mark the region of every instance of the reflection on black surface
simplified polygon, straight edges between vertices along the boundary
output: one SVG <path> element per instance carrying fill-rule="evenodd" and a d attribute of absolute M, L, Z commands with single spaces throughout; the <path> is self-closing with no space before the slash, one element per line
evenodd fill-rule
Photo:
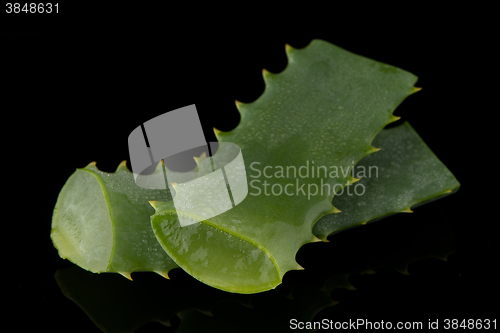
<path fill-rule="evenodd" d="M 454 244 L 447 223 L 435 205 L 430 205 L 417 211 L 425 214 L 411 214 L 392 217 L 386 221 L 329 237 L 330 243 L 308 244 L 299 251 L 296 259 L 306 270 L 287 273 L 282 284 L 273 290 L 253 295 L 244 295 L 224 292 L 201 283 L 179 270 L 175 270 L 170 273 L 172 280 L 167 280 L 153 273 L 134 273 L 132 282 L 115 273 L 94 274 L 75 267 L 58 270 L 54 276 L 63 293 L 80 307 L 100 329 L 106 332 L 132 332 L 146 323 L 157 321 L 169 326 L 177 314 L 181 321 L 169 329 L 165 327 L 164 332 L 282 332 L 290 330 L 290 319 L 294 318 L 300 321 L 312 321 L 315 315 L 324 308 L 336 304 L 330 297 L 332 290 L 339 288 L 353 289 L 348 280 L 349 274 L 366 272 L 381 266 L 393 267 L 404 273 L 409 262 L 417 259 L 430 257 L 445 258 L 454 251 Z"/>

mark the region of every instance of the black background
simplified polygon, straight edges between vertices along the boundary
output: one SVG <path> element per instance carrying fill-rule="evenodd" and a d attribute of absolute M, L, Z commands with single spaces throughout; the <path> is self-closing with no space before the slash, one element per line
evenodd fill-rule
<path fill-rule="evenodd" d="M 435 259 L 424 259 L 410 264 L 407 276 L 389 268 L 379 268 L 374 275 L 352 275 L 351 280 L 357 291 L 333 291 L 332 298 L 341 302 L 316 314 L 316 319 L 328 318 L 338 320 L 369 318 L 380 321 L 453 319 L 494 319 L 498 314 L 494 305 L 498 298 L 496 218 L 490 217 L 497 207 L 493 201 L 499 196 L 489 189 L 495 187 L 496 169 L 491 163 L 496 153 L 494 124 L 498 107 L 489 100 L 495 96 L 495 62 L 493 28 L 486 16 L 490 10 L 481 8 L 438 9 L 415 6 L 408 10 L 388 8 L 331 8 L 307 6 L 276 11 L 264 7 L 251 14 L 245 9 L 197 7 L 182 10 L 141 5 L 106 8 L 84 5 L 61 6 L 59 15 L 2 15 L 1 56 L 3 151 L 2 166 L 4 182 L 3 259 L 2 275 L 7 313 L 4 325 L 13 323 L 19 332 L 35 328 L 51 328 L 55 331 L 99 331 L 80 308 L 62 294 L 54 279 L 55 270 L 73 265 L 59 258 L 49 238 L 52 211 L 61 188 L 74 170 L 95 161 L 101 170 L 113 172 L 122 160 L 128 159 L 127 136 L 136 126 L 162 113 L 190 104 L 196 104 L 208 141 L 216 141 L 212 129 L 231 130 L 240 120 L 233 100 L 252 102 L 264 91 L 261 69 L 280 73 L 286 66 L 285 43 L 297 48 L 305 47 L 312 39 L 323 39 L 355 53 L 402 68 L 419 76 L 416 86 L 424 88 L 405 100 L 394 113 L 410 123 L 438 157 L 454 174 L 462 186 L 456 194 L 419 208 L 412 214 L 402 214 L 331 237 L 329 244 L 310 244 L 300 250 L 297 259 L 306 271 L 286 273 L 285 282 L 338 267 L 350 267 L 365 254 L 393 255 L 413 235 L 443 220 L 454 240 L 456 249 L 446 262 Z M 157 324 L 146 325 L 137 332 L 174 331 L 180 320 L 174 317 L 172 329 Z M 173 282 L 191 278 L 179 270 L 171 273 Z"/>

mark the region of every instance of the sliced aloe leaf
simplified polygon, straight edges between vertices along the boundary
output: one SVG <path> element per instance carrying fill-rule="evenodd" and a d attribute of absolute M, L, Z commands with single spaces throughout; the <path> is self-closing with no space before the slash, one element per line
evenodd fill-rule
<path fill-rule="evenodd" d="M 356 55 L 324 41 L 314 40 L 306 48 L 299 50 L 287 47 L 288 66 L 282 73 L 274 74 L 264 71 L 265 91 L 255 102 L 247 104 L 237 103 L 241 116 L 241 123 L 231 132 L 216 132 L 219 141 L 235 143 L 241 148 L 251 191 L 242 203 L 219 215 L 181 228 L 176 214 L 186 214 L 175 209 L 172 203 L 153 203 L 156 211 L 152 218 L 153 229 L 162 247 L 179 266 L 195 278 L 214 287 L 231 292 L 252 293 L 268 290 L 278 285 L 287 271 L 302 268 L 295 262 L 295 254 L 302 245 L 319 240 L 312 233 L 313 224 L 322 216 L 337 211 L 332 205 L 333 192 L 355 180 L 347 172 L 363 157 L 377 150 L 371 146 L 372 139 L 385 125 L 398 119 L 392 113 L 396 106 L 407 96 L 418 90 L 413 86 L 416 76 L 398 68 Z M 269 179 L 262 169 L 267 167 L 274 174 L 281 167 L 310 167 L 313 163 L 317 166 L 336 167 L 343 171 L 337 176 L 299 178 L 295 175 Z M 313 189 L 322 188 L 326 182 L 330 190 L 312 194 Z M 269 195 L 265 195 L 265 180 L 269 183 L 268 191 L 276 190 Z M 182 187 L 177 195 L 182 195 Z"/>
<path fill-rule="evenodd" d="M 170 192 L 163 190 L 147 190 L 136 186 L 133 176 L 122 161 L 115 173 L 108 173 L 98 170 L 94 162 L 84 168 L 78 169 L 72 174 L 60 192 L 53 214 L 51 238 L 61 257 L 68 259 L 82 268 L 94 272 L 117 272 L 130 279 L 133 271 L 154 271 L 166 277 L 169 270 L 177 266 L 159 245 L 149 223 L 149 216 L 155 212 L 147 200 L 171 200 Z M 155 173 L 161 172 L 159 163 Z"/>
<path fill-rule="evenodd" d="M 374 145 L 381 148 L 379 152 L 370 155 L 360 161 L 353 170 L 354 176 L 362 180 L 349 186 L 350 192 L 346 188 L 335 196 L 333 203 L 341 210 L 341 214 L 330 214 L 322 217 L 314 226 L 313 233 L 318 237 L 324 240 L 331 234 L 356 226 L 362 225 L 399 212 L 412 212 L 412 208 L 455 192 L 459 189 L 460 185 L 454 176 L 426 145 L 409 123 L 405 122 L 401 125 L 393 128 L 381 131 L 373 141 Z"/>

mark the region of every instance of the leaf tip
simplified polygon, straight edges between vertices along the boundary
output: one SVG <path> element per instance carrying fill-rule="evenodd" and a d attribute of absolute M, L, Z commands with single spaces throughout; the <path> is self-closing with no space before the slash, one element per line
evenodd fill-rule
<path fill-rule="evenodd" d="M 213 130 L 216 137 L 220 142 L 219 137 L 220 139 L 220 137 L 224 132 L 214 127 Z"/>
<path fill-rule="evenodd" d="M 87 168 L 93 168 L 97 169 L 96 162 L 94 161 L 92 162 L 90 162 L 86 167 L 85 165 L 84 169 Z"/>
<path fill-rule="evenodd" d="M 423 89 L 420 87 L 413 87 L 412 90 L 411 94 L 412 92 L 412 94 L 417 92 Z"/>
<path fill-rule="evenodd" d="M 118 273 L 126 278 L 131 281 L 133 281 L 132 276 L 131 278 L 131 273 L 127 272 L 118 272 Z"/>
<path fill-rule="evenodd" d="M 341 211 L 337 208 L 334 206 L 332 206 L 332 209 L 331 209 L 325 213 L 325 215 L 329 214 L 340 213 Z"/>
<path fill-rule="evenodd" d="M 317 242 L 324 241 L 324 240 L 319 238 L 315 236 L 314 235 L 311 241 L 312 242 Z"/>
<path fill-rule="evenodd" d="M 125 160 L 123 160 L 118 166 L 115 172 L 122 170 L 127 171 L 128 171 L 128 169 L 126 165 L 127 161 Z"/>
<path fill-rule="evenodd" d="M 195 161 L 198 167 L 200 166 L 201 160 L 205 159 L 207 156 L 206 157 L 206 152 L 204 152 L 198 157 L 194 156 L 193 158 Z"/>
<path fill-rule="evenodd" d="M 164 272 L 165 271 L 153 271 L 156 273 L 165 278 L 170 280 L 169 276 L 168 275 L 168 271 Z"/>
<path fill-rule="evenodd" d="M 235 100 L 235 104 L 238 110 L 240 110 L 240 106 L 244 104 L 244 103 L 237 100 Z"/>
<path fill-rule="evenodd" d="M 148 201 L 152 207 L 153 207 L 156 211 L 159 205 L 159 201 Z"/>

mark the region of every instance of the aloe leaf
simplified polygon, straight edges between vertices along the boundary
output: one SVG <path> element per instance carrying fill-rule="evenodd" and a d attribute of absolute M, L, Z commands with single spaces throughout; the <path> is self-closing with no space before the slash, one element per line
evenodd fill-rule
<path fill-rule="evenodd" d="M 117 272 L 130 279 L 133 271 L 153 271 L 166 277 L 169 270 L 177 266 L 163 250 L 156 240 L 149 223 L 149 217 L 155 212 L 147 200 L 172 200 L 170 192 L 163 190 L 147 190 L 136 186 L 133 175 L 122 162 L 114 173 L 108 173 L 98 170 L 94 162 L 84 168 L 78 169 L 72 174 L 60 192 L 53 213 L 51 238 L 61 257 L 66 258 L 84 269 L 94 272 Z M 161 172 L 159 163 L 154 173 Z"/>
<path fill-rule="evenodd" d="M 405 122 L 401 125 L 393 128 L 381 131 L 374 140 L 374 145 L 381 148 L 379 152 L 370 155 L 360 161 L 353 170 L 354 176 L 362 179 L 349 187 L 361 187 L 356 190 L 352 189 L 336 195 L 333 202 L 343 213 L 339 214 L 330 214 L 323 217 L 315 224 L 313 232 L 316 236 L 324 240 L 330 235 L 351 227 L 362 225 L 399 212 L 412 212 L 412 208 L 455 192 L 459 189 L 460 185 L 454 176 L 426 145 L 409 123 Z"/>
<path fill-rule="evenodd" d="M 361 158 L 378 150 L 371 145 L 372 138 L 387 124 L 398 119 L 391 113 L 403 99 L 417 90 L 413 85 L 416 80 L 414 75 L 398 68 L 356 55 L 323 41 L 314 40 L 306 48 L 298 50 L 287 46 L 288 66 L 282 73 L 274 74 L 264 71 L 265 91 L 256 101 L 248 104 L 237 103 L 241 116 L 241 123 L 231 132 L 215 132 L 219 141 L 236 143 L 242 150 L 250 192 L 243 202 L 222 214 L 201 222 L 181 227 L 176 214 L 184 214 L 176 210 L 172 202 L 153 202 L 156 211 L 151 220 L 153 229 L 161 246 L 180 267 L 197 279 L 219 289 L 241 293 L 254 293 L 272 289 L 278 285 L 287 271 L 302 268 L 295 262 L 295 254 L 303 244 L 320 240 L 312 234 L 312 227 L 320 217 L 338 211 L 331 205 L 334 192 L 344 186 L 355 181 L 348 172 Z M 339 174 L 320 177 L 301 178 L 290 174 L 280 178 L 279 167 L 309 168 L 314 162 L 315 166 L 340 169 Z M 268 184 L 267 191 L 281 188 L 281 195 L 266 195 L 266 180 Z M 270 179 L 263 173 L 265 166 L 274 176 Z M 292 195 L 282 192 L 293 187 Z M 320 193 L 310 193 L 315 189 L 323 189 Z"/>

